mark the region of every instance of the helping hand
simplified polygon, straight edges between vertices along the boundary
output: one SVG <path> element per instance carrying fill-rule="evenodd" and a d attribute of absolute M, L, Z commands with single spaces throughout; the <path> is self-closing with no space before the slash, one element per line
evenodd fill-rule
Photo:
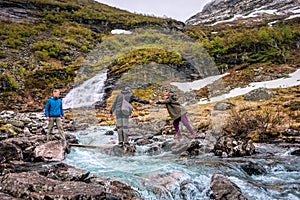
<path fill-rule="evenodd" d="M 148 104 L 153 105 L 157 102 L 155 102 L 150 100 L 150 103 Z"/>

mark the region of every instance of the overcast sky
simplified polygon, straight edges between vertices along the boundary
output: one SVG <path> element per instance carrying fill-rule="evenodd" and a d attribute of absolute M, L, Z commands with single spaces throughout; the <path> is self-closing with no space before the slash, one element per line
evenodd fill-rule
<path fill-rule="evenodd" d="M 205 4 L 213 0 L 96 0 L 96 1 L 115 7 L 130 11 L 131 12 L 135 12 L 139 14 L 143 14 L 152 15 L 159 17 L 170 17 L 177 20 L 184 22 L 192 16 L 196 14 L 201 11 Z"/>

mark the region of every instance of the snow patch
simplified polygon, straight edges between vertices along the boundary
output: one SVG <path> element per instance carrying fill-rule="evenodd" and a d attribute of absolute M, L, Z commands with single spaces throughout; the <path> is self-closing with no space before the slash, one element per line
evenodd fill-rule
<path fill-rule="evenodd" d="M 118 29 L 114 29 L 116 30 L 112 30 L 111 33 L 114 34 L 132 34 L 132 32 L 130 31 Z"/>

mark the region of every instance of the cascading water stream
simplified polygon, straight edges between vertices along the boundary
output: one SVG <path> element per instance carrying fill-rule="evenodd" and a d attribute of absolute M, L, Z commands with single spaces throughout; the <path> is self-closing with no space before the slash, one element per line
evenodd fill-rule
<path fill-rule="evenodd" d="M 101 72 L 89 79 L 79 86 L 73 89 L 67 94 L 65 98 L 63 98 L 63 108 L 65 109 L 72 108 L 76 108 L 91 107 L 95 103 L 101 99 L 104 93 L 103 92 L 103 87 L 107 76 L 106 72 Z"/>

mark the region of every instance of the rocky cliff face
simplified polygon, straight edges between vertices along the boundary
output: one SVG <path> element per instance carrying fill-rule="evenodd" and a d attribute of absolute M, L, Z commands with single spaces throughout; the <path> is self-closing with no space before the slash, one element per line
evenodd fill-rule
<path fill-rule="evenodd" d="M 186 21 L 186 24 L 191 25 L 214 25 L 220 23 L 224 23 L 237 22 L 239 21 L 245 23 L 245 21 L 252 23 L 267 22 L 269 23 L 274 22 L 277 20 L 281 20 L 300 16 L 300 5 L 299 0 L 214 0 L 207 4 L 200 13 L 198 13 Z"/>

